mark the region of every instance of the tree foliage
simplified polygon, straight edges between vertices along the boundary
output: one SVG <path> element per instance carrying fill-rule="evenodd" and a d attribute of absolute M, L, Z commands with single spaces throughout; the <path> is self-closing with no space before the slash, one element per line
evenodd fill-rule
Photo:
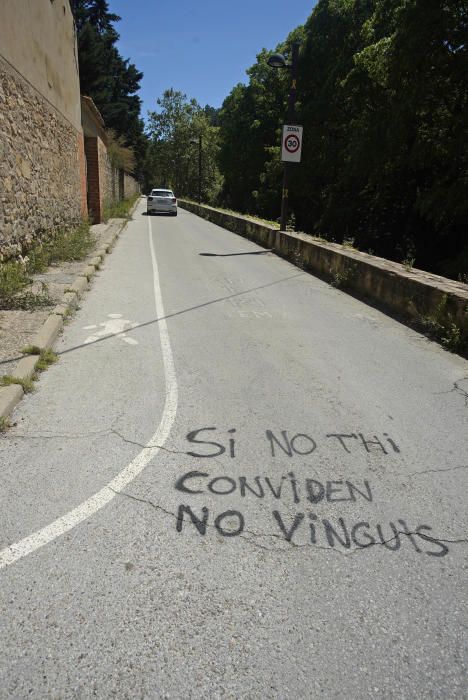
<path fill-rule="evenodd" d="M 214 109 L 207 107 L 203 108 L 193 99 L 188 99 L 186 95 L 173 89 L 168 89 L 157 101 L 157 110 L 149 113 L 148 129 L 150 138 L 146 167 L 148 181 L 147 188 L 161 186 L 172 187 L 179 196 L 186 196 L 194 199 L 198 196 L 199 176 L 199 156 L 200 136 L 202 149 L 201 192 L 203 201 L 212 203 L 216 200 L 220 185 L 220 177 L 217 165 L 218 147 L 218 128 L 212 124 L 216 116 Z"/>
<path fill-rule="evenodd" d="M 412 256 L 420 266 L 454 276 L 468 270 L 468 247 L 466 229 L 468 218 L 468 152 L 466 148 L 468 112 L 468 6 L 465 0 L 320 0 L 304 27 L 297 28 L 277 50 L 286 52 L 294 38 L 302 41 L 299 62 L 297 122 L 304 126 L 303 163 L 294 167 L 290 193 L 290 206 L 300 228 L 338 241 L 353 237 L 357 246 L 396 260 Z M 223 201 L 234 208 L 276 219 L 280 209 L 282 168 L 279 159 L 280 127 L 286 115 L 287 71 L 274 71 L 265 64 L 268 54 L 264 49 L 248 72 L 249 84 L 236 86 L 224 102 L 220 115 L 220 168 L 224 178 Z"/>
<path fill-rule="evenodd" d="M 282 168 L 279 157 L 280 129 L 286 107 L 288 88 L 288 76 L 286 71 L 273 71 L 267 64 L 269 52 L 264 49 L 257 55 L 257 61 L 247 72 L 250 81 L 247 85 L 239 84 L 233 89 L 224 102 L 219 116 L 220 126 L 220 166 L 224 181 L 222 196 L 224 203 L 234 209 L 246 212 L 256 212 L 270 219 L 278 215 L 278 194 L 281 189 Z M 278 46 L 277 51 L 287 52 L 289 43 L 302 38 L 302 28 L 298 28 L 288 38 L 287 42 Z"/>
<path fill-rule="evenodd" d="M 120 145 L 129 147 L 134 151 L 136 162 L 136 172 L 140 174 L 147 145 L 143 122 L 140 116 L 141 101 L 137 94 L 143 74 L 128 60 L 121 56 L 116 46 L 119 36 L 113 24 L 121 20 L 119 16 L 110 12 L 107 0 L 71 0 L 77 32 L 81 91 L 83 95 L 91 96 L 103 117 L 107 128 L 112 130 L 120 140 Z"/>
<path fill-rule="evenodd" d="M 116 133 L 112 130 L 106 130 L 107 144 L 107 151 L 110 161 L 115 168 L 122 169 L 128 173 L 134 173 L 136 165 L 135 155 L 133 149 L 126 146 L 125 143 L 124 137 L 116 135 Z"/>

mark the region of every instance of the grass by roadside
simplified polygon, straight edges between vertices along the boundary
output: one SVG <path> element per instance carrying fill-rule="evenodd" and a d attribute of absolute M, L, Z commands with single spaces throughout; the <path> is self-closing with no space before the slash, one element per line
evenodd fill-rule
<path fill-rule="evenodd" d="M 110 218 L 129 218 L 129 213 L 135 202 L 142 196 L 138 193 L 131 197 L 115 203 L 108 204 L 104 205 L 103 218 L 106 223 Z"/>
<path fill-rule="evenodd" d="M 35 365 L 35 369 L 38 371 L 44 371 L 52 364 L 58 361 L 59 358 L 57 354 L 50 349 L 42 350 L 37 346 L 33 345 L 28 345 L 21 349 L 21 353 L 27 355 L 37 355 L 38 359 Z"/>
<path fill-rule="evenodd" d="M 267 220 L 253 215 L 241 213 L 237 211 L 220 207 L 219 206 L 211 205 L 202 202 L 202 206 L 210 206 L 218 211 L 228 214 L 238 216 L 249 219 L 254 222 L 271 226 L 279 230 L 280 226 L 277 221 Z M 188 202 L 196 205 L 199 203 L 194 200 L 191 200 L 184 197 L 183 199 Z"/>
<path fill-rule="evenodd" d="M 88 222 L 83 222 L 78 228 L 68 231 L 59 231 L 47 241 L 33 247 L 25 257 L 0 263 L 0 310 L 17 309 L 27 310 L 50 305 L 51 301 L 45 284 L 41 284 L 37 292 L 27 288 L 32 284 L 32 275 L 46 270 L 51 264 L 63 261 L 74 261 L 83 259 L 89 253 L 95 242 Z"/>
<path fill-rule="evenodd" d="M 20 378 L 10 375 L 3 375 L 0 379 L 0 387 L 6 387 L 11 385 L 16 384 L 20 385 L 25 393 L 29 393 L 33 392 L 35 388 L 33 379 Z"/>
<path fill-rule="evenodd" d="M 51 350 L 42 350 L 36 346 L 28 345 L 20 351 L 25 355 L 37 355 L 37 360 L 34 367 L 34 372 L 31 378 L 19 377 L 10 374 L 6 374 L 0 377 L 0 387 L 7 387 L 15 384 L 20 385 L 25 393 L 32 393 L 35 389 L 35 383 L 39 377 L 39 373 L 47 370 L 50 365 L 58 361 L 59 358 L 57 354 Z M 0 432 L 5 432 L 8 426 L 7 422 L 4 418 L 0 423 Z"/>

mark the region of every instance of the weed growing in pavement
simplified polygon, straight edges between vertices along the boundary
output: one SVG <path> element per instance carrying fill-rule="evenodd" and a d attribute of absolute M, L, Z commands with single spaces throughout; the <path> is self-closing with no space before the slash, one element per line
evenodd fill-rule
<path fill-rule="evenodd" d="M 331 286 L 341 289 L 349 288 L 350 286 L 356 271 L 356 267 L 355 264 L 348 264 L 345 268 L 341 270 L 335 271 L 332 274 Z"/>
<path fill-rule="evenodd" d="M 413 267 L 415 261 L 415 257 L 406 257 L 401 263 L 406 271 L 411 271 Z"/>
<path fill-rule="evenodd" d="M 42 351 L 40 347 L 36 345 L 34 345 L 28 344 L 19 351 L 23 354 L 30 355 L 40 355 Z"/>
<path fill-rule="evenodd" d="M 35 366 L 36 370 L 41 372 L 46 370 L 50 365 L 56 363 L 59 358 L 57 354 L 52 351 L 53 350 L 47 349 L 49 350 L 44 350 L 40 352 L 39 358 Z"/>
<path fill-rule="evenodd" d="M 45 371 L 50 365 L 56 363 L 60 357 L 50 349 L 42 350 L 39 346 L 33 345 L 28 345 L 21 349 L 21 352 L 26 355 L 37 355 L 38 359 L 35 365 L 35 369 L 39 372 Z M 35 381 L 38 377 L 37 374 L 33 378 Z"/>
<path fill-rule="evenodd" d="M 427 334 L 429 336 L 441 342 L 447 349 L 455 352 L 468 350 L 468 337 L 464 336 L 461 329 L 454 323 L 452 315 L 447 309 L 447 295 L 443 295 L 440 301 L 432 314 L 419 316 L 419 323 Z"/>
<path fill-rule="evenodd" d="M 337 271 L 333 273 L 331 283 L 332 286 L 339 289 L 347 287 L 349 282 L 349 274 L 347 270 L 341 272 Z"/>
<path fill-rule="evenodd" d="M 461 330 L 456 324 L 452 323 L 445 329 L 445 334 L 441 336 L 441 341 L 445 347 L 451 350 L 457 350 L 461 348 L 463 344 Z"/>
<path fill-rule="evenodd" d="M 16 292 L 12 295 L 8 294 L 3 295 L 0 290 L 0 309 L 8 310 L 9 309 L 19 309 L 23 311 L 29 311 L 46 306 L 51 306 L 53 300 L 49 297 L 46 284 L 42 284 L 41 291 L 37 293 L 29 291 Z"/>
<path fill-rule="evenodd" d="M 20 378 L 9 375 L 3 375 L 0 380 L 0 386 L 6 387 L 15 384 L 22 386 L 24 393 L 30 393 L 35 390 L 34 383 L 32 379 L 28 379 Z"/>
<path fill-rule="evenodd" d="M 246 214 L 230 209 L 218 207 L 213 207 L 217 211 L 236 216 L 248 219 L 256 223 L 265 224 L 279 230 L 280 226 L 279 221 L 268 220 L 250 214 Z M 193 200 L 186 199 L 186 201 L 192 204 L 198 205 L 198 203 Z M 212 205 L 204 204 L 202 202 L 202 206 L 210 206 Z"/>
<path fill-rule="evenodd" d="M 287 232 L 294 232 L 296 227 L 296 219 L 294 213 L 292 213 L 288 218 L 286 229 Z"/>
<path fill-rule="evenodd" d="M 88 221 L 85 221 L 77 228 L 67 232 L 60 232 L 46 244 L 46 248 L 49 258 L 49 264 L 61 261 L 74 261 L 83 259 L 90 251 L 95 243 L 95 238 L 91 232 Z"/>
<path fill-rule="evenodd" d="M 0 264 L 0 307 L 2 300 L 10 299 L 20 292 L 30 283 L 30 279 L 27 273 L 26 266 L 22 260 L 16 261 L 9 261 Z"/>
<path fill-rule="evenodd" d="M 0 416 L 0 433 L 5 433 L 10 426 L 10 423 L 8 419 L 2 416 Z"/>
<path fill-rule="evenodd" d="M 348 238 L 344 238 L 342 243 L 342 247 L 344 248 L 356 250 L 354 243 L 355 243 L 355 239 L 352 237 Z"/>
<path fill-rule="evenodd" d="M 28 311 L 32 311 L 37 308 L 50 307 L 53 302 L 48 293 L 46 284 L 42 284 L 41 290 L 38 294 L 31 291 L 26 291 L 14 297 L 11 304 L 8 308 Z"/>

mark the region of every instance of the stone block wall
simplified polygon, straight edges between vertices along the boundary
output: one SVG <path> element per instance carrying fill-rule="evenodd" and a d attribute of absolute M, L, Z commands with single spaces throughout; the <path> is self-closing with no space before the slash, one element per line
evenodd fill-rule
<path fill-rule="evenodd" d="M 78 224 L 86 207 L 82 197 L 83 190 L 84 158 L 82 134 L 38 92 L 5 61 L 0 56 L 0 260 L 26 251 L 33 242 L 49 236 L 56 230 Z"/>
<path fill-rule="evenodd" d="M 131 197 L 140 192 L 140 188 L 139 183 L 135 180 L 136 179 L 127 173 L 124 173 L 124 198 L 127 199 Z"/>
<path fill-rule="evenodd" d="M 103 211 L 105 206 L 114 201 L 114 185 L 115 181 L 114 170 L 109 159 L 106 146 L 99 138 L 98 141 L 99 170 L 101 185 L 100 191 L 101 201 L 101 211 Z"/>
<path fill-rule="evenodd" d="M 88 212 L 90 218 L 93 223 L 100 223 L 102 214 L 101 205 L 99 165 L 98 142 L 97 137 L 90 137 L 84 136 L 84 147 L 87 165 Z"/>
<path fill-rule="evenodd" d="M 79 169 L 80 184 L 80 188 L 81 208 L 80 206 L 81 216 L 84 220 L 88 215 L 87 200 L 87 171 L 85 150 L 84 137 L 81 131 L 78 135 L 78 152 L 80 171 Z"/>

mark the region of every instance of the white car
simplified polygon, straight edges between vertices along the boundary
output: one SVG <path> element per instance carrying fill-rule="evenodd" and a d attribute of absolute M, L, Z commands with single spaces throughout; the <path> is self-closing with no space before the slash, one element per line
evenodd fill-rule
<path fill-rule="evenodd" d="M 168 213 L 174 216 L 177 216 L 177 200 L 172 190 L 166 189 L 152 189 L 147 198 L 147 213 L 150 214 L 154 212 L 158 213 Z"/>

